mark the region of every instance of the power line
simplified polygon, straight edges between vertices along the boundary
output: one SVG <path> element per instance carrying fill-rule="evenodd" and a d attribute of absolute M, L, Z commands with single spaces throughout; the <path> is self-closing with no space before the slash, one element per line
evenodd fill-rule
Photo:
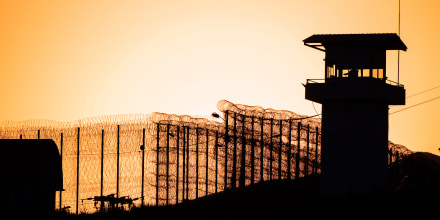
<path fill-rule="evenodd" d="M 406 97 L 407 99 L 413 97 L 424 93 L 435 89 L 440 88 L 440 85 L 423 91 L 417 93 Z"/>
<path fill-rule="evenodd" d="M 433 87 L 429 89 L 416 93 L 405 97 L 407 98 L 405 99 L 408 99 L 421 94 L 431 91 L 435 89 L 436 89 L 440 88 L 440 85 Z M 395 106 L 391 106 L 391 108 L 397 107 Z"/>
<path fill-rule="evenodd" d="M 430 99 L 414 105 L 398 110 L 394 112 L 388 114 L 390 115 L 406 110 L 420 105 L 433 101 L 437 99 L 440 99 L 440 96 L 437 96 L 437 97 Z"/>

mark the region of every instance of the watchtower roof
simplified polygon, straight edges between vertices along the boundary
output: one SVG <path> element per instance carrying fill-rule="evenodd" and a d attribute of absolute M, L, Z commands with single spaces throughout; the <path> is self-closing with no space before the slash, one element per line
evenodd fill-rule
<path fill-rule="evenodd" d="M 316 34 L 309 37 L 303 40 L 305 45 L 319 50 L 324 51 L 329 46 L 345 46 L 349 47 L 356 46 L 373 46 L 382 48 L 385 50 L 401 50 L 406 51 L 407 47 L 396 33 L 375 33 L 373 34 Z"/>

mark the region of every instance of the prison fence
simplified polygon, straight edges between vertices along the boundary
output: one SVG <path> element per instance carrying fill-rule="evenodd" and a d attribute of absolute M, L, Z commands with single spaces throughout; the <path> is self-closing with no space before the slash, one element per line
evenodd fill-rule
<path fill-rule="evenodd" d="M 198 124 L 172 121 L 161 121 L 157 125 L 156 166 L 156 188 L 156 204 L 163 205 L 175 204 L 185 200 L 190 200 L 222 191 L 226 188 L 233 188 L 242 187 L 266 180 L 283 179 L 293 179 L 319 172 L 319 140 L 320 136 L 319 127 L 311 127 L 310 123 L 303 122 L 299 119 L 279 119 L 260 117 L 245 114 L 227 109 L 224 113 L 224 123 L 214 127 L 202 127 Z"/>
<path fill-rule="evenodd" d="M 293 179 L 320 173 L 320 120 L 292 112 L 235 104 L 221 99 L 216 106 L 222 113 L 219 119 L 210 117 L 200 118 L 159 113 L 128 115 L 104 116 L 69 122 L 60 122 L 45 120 L 17 121 L 8 121 L 0 122 L 0 139 L 18 138 L 29 139 L 51 139 L 55 141 L 59 149 L 62 160 L 64 190 L 56 194 L 56 208 L 78 213 L 89 213 L 107 209 L 104 202 L 119 199 L 114 205 L 124 208 L 134 205 L 165 206 L 217 193 L 229 188 L 242 187 L 264 181 L 279 179 Z M 390 162 L 410 152 L 403 146 L 390 143 Z"/>

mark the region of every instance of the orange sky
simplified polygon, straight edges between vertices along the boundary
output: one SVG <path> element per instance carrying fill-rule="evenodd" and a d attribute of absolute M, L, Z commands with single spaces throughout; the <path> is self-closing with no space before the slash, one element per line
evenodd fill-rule
<path fill-rule="evenodd" d="M 324 53 L 304 46 L 302 40 L 315 33 L 373 33 L 398 31 L 398 0 L 325 0 L 209 1 L 203 0 L 145 1 L 30 1 L 2 0 L 0 4 L 0 120 L 52 119 L 62 121 L 69 121 L 93 116 L 110 114 L 159 112 L 196 115 L 207 115 L 216 110 L 216 102 L 222 98 L 238 103 L 289 110 L 310 115 L 315 114 L 311 102 L 305 100 L 303 83 L 309 78 L 324 78 Z M 401 53 L 400 82 L 404 84 L 409 95 L 440 85 L 440 75 L 438 71 L 440 44 L 438 40 L 440 17 L 440 0 L 402 0 L 401 37 L 408 47 L 408 51 Z M 405 145 L 415 151 L 427 151 L 438 154 L 440 132 L 439 99 L 395 114 L 390 116 L 390 140 Z M 406 100 L 408 106 L 439 96 L 440 88 Z M 388 52 L 388 72 L 390 79 L 396 80 L 396 52 Z M 391 108 L 390 112 L 404 108 L 397 106 Z"/>

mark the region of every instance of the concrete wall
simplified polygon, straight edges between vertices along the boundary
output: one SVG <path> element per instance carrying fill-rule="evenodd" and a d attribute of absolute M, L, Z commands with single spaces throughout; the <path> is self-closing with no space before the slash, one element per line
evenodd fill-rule
<path fill-rule="evenodd" d="M 382 193 L 388 190 L 387 176 L 388 122 L 388 105 L 383 103 L 371 102 L 345 102 L 341 101 L 337 102 L 333 102 L 323 103 L 322 112 L 322 149 L 321 196 L 335 198 L 353 195 L 369 195 L 373 193 Z"/>

